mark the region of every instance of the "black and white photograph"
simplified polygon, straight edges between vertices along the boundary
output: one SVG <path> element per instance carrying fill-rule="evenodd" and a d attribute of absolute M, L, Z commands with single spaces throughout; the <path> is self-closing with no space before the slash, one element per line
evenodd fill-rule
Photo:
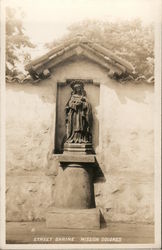
<path fill-rule="evenodd" d="M 8 0 L 1 0 L 1 86 L 0 90 L 1 108 L 1 130 L 0 134 L 1 144 L 0 153 L 1 168 L 1 249 L 107 249 L 112 248 L 160 249 L 161 245 L 161 200 L 161 68 L 161 18 L 162 4 L 160 0 Z"/>

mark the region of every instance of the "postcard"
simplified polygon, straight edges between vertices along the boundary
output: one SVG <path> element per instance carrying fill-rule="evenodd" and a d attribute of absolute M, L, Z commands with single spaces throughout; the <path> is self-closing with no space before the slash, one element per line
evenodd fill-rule
<path fill-rule="evenodd" d="M 161 245 L 161 59 L 161 2 L 157 0 L 76 0 L 41 0 L 37 1 L 27 0 L 1 0 L 1 98 L 1 145 L 0 149 L 1 169 L 1 249 L 133 249 L 160 249 Z"/>

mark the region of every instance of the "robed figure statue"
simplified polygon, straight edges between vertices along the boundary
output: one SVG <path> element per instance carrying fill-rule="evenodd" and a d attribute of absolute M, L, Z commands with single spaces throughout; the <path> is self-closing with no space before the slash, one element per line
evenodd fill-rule
<path fill-rule="evenodd" d="M 91 129 L 92 125 L 92 111 L 90 103 L 87 100 L 86 93 L 84 89 L 84 86 L 82 82 L 74 81 L 71 83 L 71 87 L 73 91 L 71 92 L 71 96 L 65 108 L 66 116 L 66 143 L 91 143 L 92 141 Z"/>

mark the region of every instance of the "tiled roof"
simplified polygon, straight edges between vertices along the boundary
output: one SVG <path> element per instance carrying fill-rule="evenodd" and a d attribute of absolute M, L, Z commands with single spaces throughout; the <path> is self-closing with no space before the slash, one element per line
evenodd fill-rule
<path fill-rule="evenodd" d="M 116 55 L 106 48 L 99 44 L 94 42 L 89 41 L 86 37 L 78 36 L 75 38 L 65 42 L 54 48 L 47 53 L 43 56 L 42 56 L 37 59 L 33 60 L 28 64 L 26 65 L 25 69 L 29 72 L 31 76 L 35 79 L 41 78 L 42 79 L 47 78 L 50 74 L 51 69 L 66 60 L 73 57 L 85 57 L 99 64 L 108 70 L 108 74 L 110 77 L 128 75 L 134 75 L 135 70 L 132 64 Z"/>

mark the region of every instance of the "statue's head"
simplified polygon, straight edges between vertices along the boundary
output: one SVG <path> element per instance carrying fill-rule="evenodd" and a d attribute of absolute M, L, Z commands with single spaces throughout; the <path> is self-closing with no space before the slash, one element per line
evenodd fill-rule
<path fill-rule="evenodd" d="M 75 94 L 80 94 L 81 96 L 83 88 L 82 87 L 80 84 L 75 84 L 74 86 L 74 90 Z"/>
<path fill-rule="evenodd" d="M 81 95 L 85 95 L 84 86 L 82 82 L 79 82 L 75 81 L 71 83 L 71 88 L 73 89 L 73 93 L 76 94 Z"/>

